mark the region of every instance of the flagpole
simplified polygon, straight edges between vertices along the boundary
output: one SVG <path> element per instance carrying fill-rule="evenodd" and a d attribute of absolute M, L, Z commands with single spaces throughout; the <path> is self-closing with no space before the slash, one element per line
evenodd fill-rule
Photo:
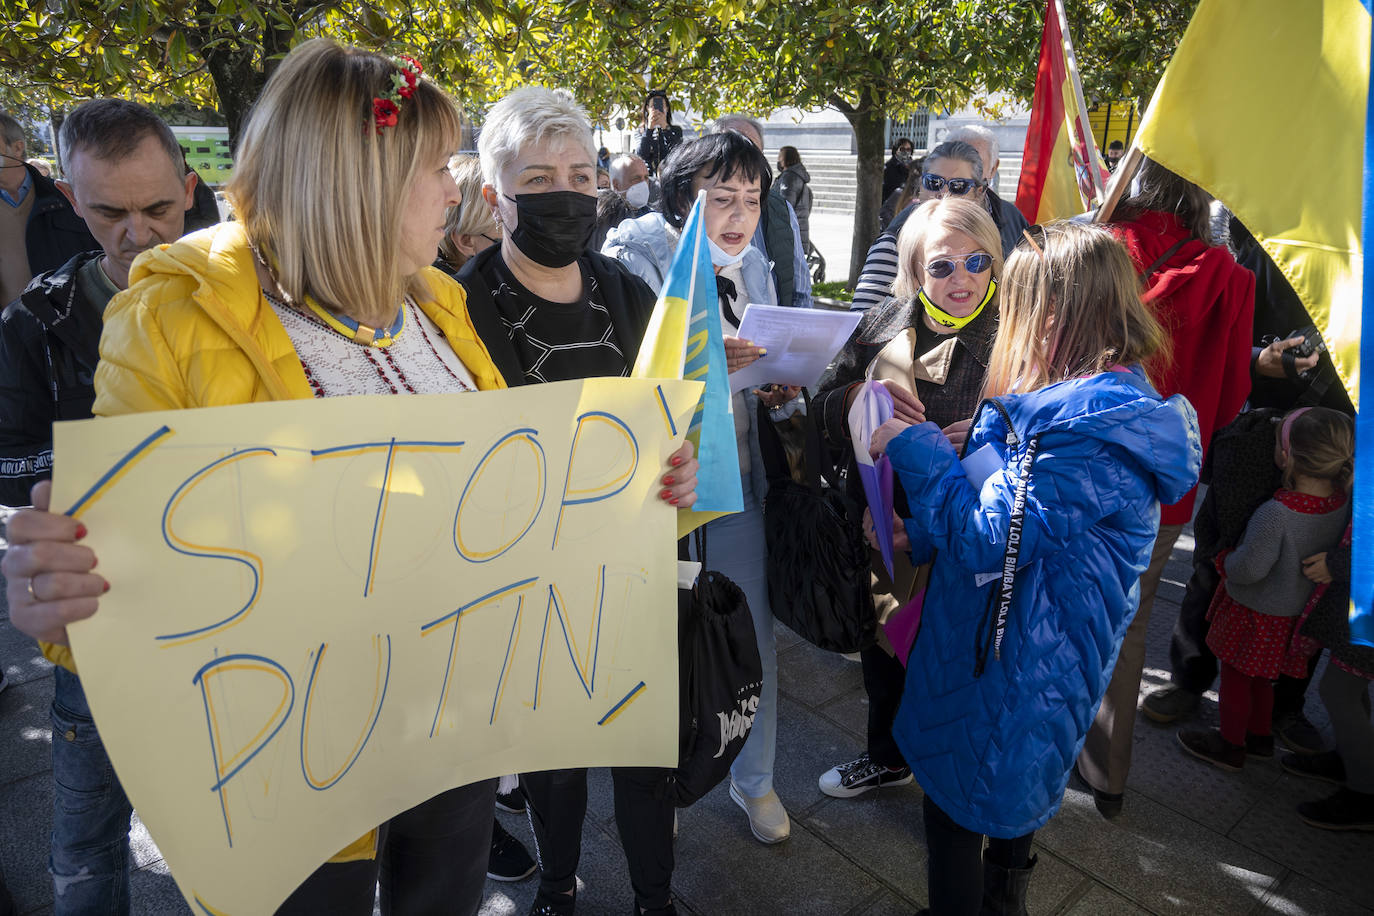
<path fill-rule="evenodd" d="M 1064 45 L 1067 67 L 1077 103 L 1079 128 L 1083 134 L 1085 142 L 1085 154 L 1089 160 L 1087 164 L 1091 182 L 1100 202 L 1105 196 L 1105 190 L 1102 185 L 1100 166 L 1095 156 L 1096 147 L 1089 120 L 1075 53 L 1069 33 L 1068 24 L 1063 0 L 1053 0 L 1057 16 L 1060 24 L 1061 38 Z"/>
<path fill-rule="evenodd" d="M 694 244 L 693 251 L 692 267 L 689 283 L 688 307 L 689 311 L 688 327 L 690 328 L 690 311 L 695 305 L 695 293 L 701 246 L 699 238 Z M 707 192 L 703 189 L 698 192 L 698 196 L 689 215 L 688 223 L 694 220 L 701 220 L 702 203 Z M 685 366 L 686 355 L 690 345 L 690 334 L 685 334 L 683 342 L 683 362 Z M 698 227 L 698 236 L 705 235 L 704 227 Z M 683 235 L 688 227 L 684 223 Z"/>
<path fill-rule="evenodd" d="M 1097 223 L 1109 222 L 1144 159 L 1144 153 L 1133 142 L 1127 153 L 1122 158 L 1113 174 L 1103 202 L 1094 214 L 1092 222 Z"/>

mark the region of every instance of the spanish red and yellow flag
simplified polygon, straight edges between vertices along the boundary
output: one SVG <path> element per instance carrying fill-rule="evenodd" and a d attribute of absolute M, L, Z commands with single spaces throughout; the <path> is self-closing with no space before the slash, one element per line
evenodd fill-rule
<path fill-rule="evenodd" d="M 1078 215 L 1097 205 L 1103 197 L 1107 174 L 1088 125 L 1076 60 L 1067 35 L 1067 24 L 1060 0 L 1047 0 L 1036 84 L 1016 200 L 1017 207 L 1031 224 Z"/>

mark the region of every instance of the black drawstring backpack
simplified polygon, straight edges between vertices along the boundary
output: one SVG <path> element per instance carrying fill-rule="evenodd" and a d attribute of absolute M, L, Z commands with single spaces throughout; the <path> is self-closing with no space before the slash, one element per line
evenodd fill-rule
<path fill-rule="evenodd" d="M 875 643 L 876 619 L 871 592 L 870 557 L 861 526 L 863 507 L 850 500 L 832 462 L 827 461 L 808 396 L 802 482 L 794 480 L 778 433 L 764 404 L 760 403 L 758 413 L 759 441 L 769 487 L 764 509 L 768 556 L 769 598 L 773 614 L 802 638 L 822 649 L 845 653 L 857 652 Z"/>
<path fill-rule="evenodd" d="M 707 569 L 705 527 L 695 531 L 697 553 L 703 568 L 693 588 L 678 590 L 679 615 L 678 628 L 680 692 L 680 757 L 678 767 L 669 774 L 666 792 L 676 807 L 688 807 L 724 780 L 749 735 L 761 694 L 762 666 L 752 619 L 745 595 L 739 587 L 721 573 Z M 679 557 L 685 559 L 686 537 L 679 542 Z"/>

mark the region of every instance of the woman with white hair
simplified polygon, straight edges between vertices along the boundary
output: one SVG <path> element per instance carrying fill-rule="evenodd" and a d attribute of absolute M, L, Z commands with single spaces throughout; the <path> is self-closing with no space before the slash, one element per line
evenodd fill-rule
<path fill-rule="evenodd" d="M 629 374 L 655 304 L 654 292 L 616 261 L 587 249 L 597 219 L 596 154 L 591 125 L 584 111 L 565 93 L 528 86 L 511 93 L 491 108 L 479 139 L 484 198 L 500 229 L 501 242 L 474 256 L 459 273 L 475 328 L 510 386 Z M 674 809 L 664 790 L 668 771 L 660 768 L 612 767 L 616 818 L 634 892 L 636 913 L 674 914 L 671 896 Z M 527 773 L 520 778 L 535 836 L 542 878 L 531 916 L 560 916 L 574 912 L 576 879 L 587 800 L 586 768 Z M 672 468 L 664 479 L 665 491 L 678 481 Z M 688 452 L 673 459 L 691 460 Z"/>

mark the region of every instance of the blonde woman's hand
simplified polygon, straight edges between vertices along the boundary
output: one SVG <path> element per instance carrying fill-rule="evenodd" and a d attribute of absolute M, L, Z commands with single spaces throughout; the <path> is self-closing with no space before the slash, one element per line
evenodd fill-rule
<path fill-rule="evenodd" d="M 963 449 L 968 437 L 972 419 L 964 419 L 951 424 L 943 429 L 943 433 L 957 452 Z"/>
<path fill-rule="evenodd" d="M 9 546 L 0 567 L 7 581 L 7 595 L 11 621 L 17 629 L 34 638 L 48 643 L 67 644 L 67 624 L 93 616 L 98 607 L 98 598 L 109 589 L 108 581 L 91 571 L 97 566 L 94 551 L 76 542 L 87 535 L 85 526 L 73 518 L 48 512 L 52 482 L 44 481 L 34 487 L 30 496 L 35 508 L 21 511 L 10 518 L 7 528 Z"/>
<path fill-rule="evenodd" d="M 925 422 L 924 406 L 917 396 L 899 384 L 891 380 L 883 380 L 882 384 L 887 388 L 894 401 L 894 417 L 913 425 Z"/>

